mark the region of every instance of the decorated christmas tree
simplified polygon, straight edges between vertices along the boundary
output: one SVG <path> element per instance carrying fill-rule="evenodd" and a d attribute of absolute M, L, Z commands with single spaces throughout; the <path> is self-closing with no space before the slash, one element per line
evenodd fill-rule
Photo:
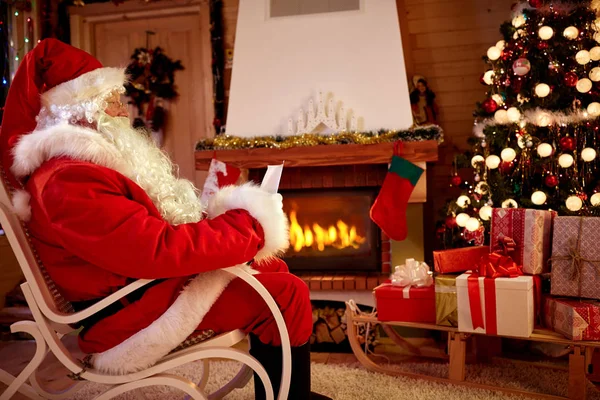
<path fill-rule="evenodd" d="M 512 207 L 556 210 L 561 215 L 600 215 L 600 174 L 597 156 L 600 126 L 600 0 L 530 0 L 520 2 L 513 7 L 512 18 L 501 26 L 502 40 L 491 46 L 483 58 L 487 66 L 480 80 L 487 90 L 485 97 L 477 106 L 475 112 L 474 136 L 470 141 L 472 152 L 457 158 L 455 171 L 466 163 L 473 170 L 472 179 L 465 179 L 456 173 L 451 178 L 452 185 L 461 189 L 442 212 L 443 216 L 437 232 L 447 248 L 482 243 L 489 226 L 493 207 Z"/>

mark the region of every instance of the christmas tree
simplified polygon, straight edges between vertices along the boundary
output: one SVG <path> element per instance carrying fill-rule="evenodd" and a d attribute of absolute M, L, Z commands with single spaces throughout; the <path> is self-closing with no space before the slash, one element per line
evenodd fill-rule
<path fill-rule="evenodd" d="M 513 7 L 512 18 L 499 28 L 503 38 L 489 49 L 483 58 L 487 67 L 480 80 L 487 90 L 485 97 L 477 106 L 475 112 L 474 136 L 470 141 L 473 152 L 456 159 L 455 169 L 466 163 L 473 171 L 472 181 L 462 179 L 457 173 L 451 179 L 453 186 L 461 188 L 461 193 L 447 204 L 437 231 L 446 248 L 484 243 L 493 207 L 513 207 L 555 210 L 560 215 L 600 215 L 600 176 L 597 157 L 600 123 L 600 0 L 587 1 L 575 0 L 530 0 L 520 2 Z"/>

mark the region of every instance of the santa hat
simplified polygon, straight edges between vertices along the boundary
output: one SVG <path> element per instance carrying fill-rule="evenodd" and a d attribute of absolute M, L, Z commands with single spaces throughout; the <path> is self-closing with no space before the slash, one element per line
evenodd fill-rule
<path fill-rule="evenodd" d="M 15 189 L 22 185 L 11 172 L 13 161 L 12 151 L 20 138 L 40 127 L 53 125 L 62 122 L 74 122 L 84 120 L 92 121 L 96 113 L 102 109 L 104 100 L 115 90 L 122 90 L 127 77 L 124 69 L 102 67 L 101 63 L 88 53 L 54 39 L 45 39 L 25 56 L 16 73 L 8 93 L 0 135 L 0 153 L 2 166 L 9 182 Z"/>

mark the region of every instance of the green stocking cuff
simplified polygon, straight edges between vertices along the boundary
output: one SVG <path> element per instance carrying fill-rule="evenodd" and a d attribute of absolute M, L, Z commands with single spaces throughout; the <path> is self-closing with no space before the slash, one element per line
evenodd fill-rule
<path fill-rule="evenodd" d="M 405 159 L 398 156 L 393 156 L 392 161 L 389 171 L 396 174 L 402 178 L 408 179 L 414 187 L 425 170 Z"/>

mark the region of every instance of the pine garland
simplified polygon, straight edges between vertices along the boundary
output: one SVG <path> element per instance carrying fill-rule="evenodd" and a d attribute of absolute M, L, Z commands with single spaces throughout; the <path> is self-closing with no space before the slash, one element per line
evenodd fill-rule
<path fill-rule="evenodd" d="M 388 130 L 382 129 L 378 131 L 366 132 L 342 132 L 330 135 L 309 134 L 288 136 L 260 136 L 249 138 L 238 137 L 229 135 L 221 135 L 211 139 L 205 139 L 197 143 L 195 151 L 216 150 L 226 150 L 260 148 L 271 148 L 282 149 L 301 146 L 334 145 L 345 144 L 373 144 L 391 142 L 399 140 L 404 141 L 419 141 L 434 140 L 439 143 L 443 142 L 443 129 L 436 125 L 428 125 L 406 130 Z"/>

